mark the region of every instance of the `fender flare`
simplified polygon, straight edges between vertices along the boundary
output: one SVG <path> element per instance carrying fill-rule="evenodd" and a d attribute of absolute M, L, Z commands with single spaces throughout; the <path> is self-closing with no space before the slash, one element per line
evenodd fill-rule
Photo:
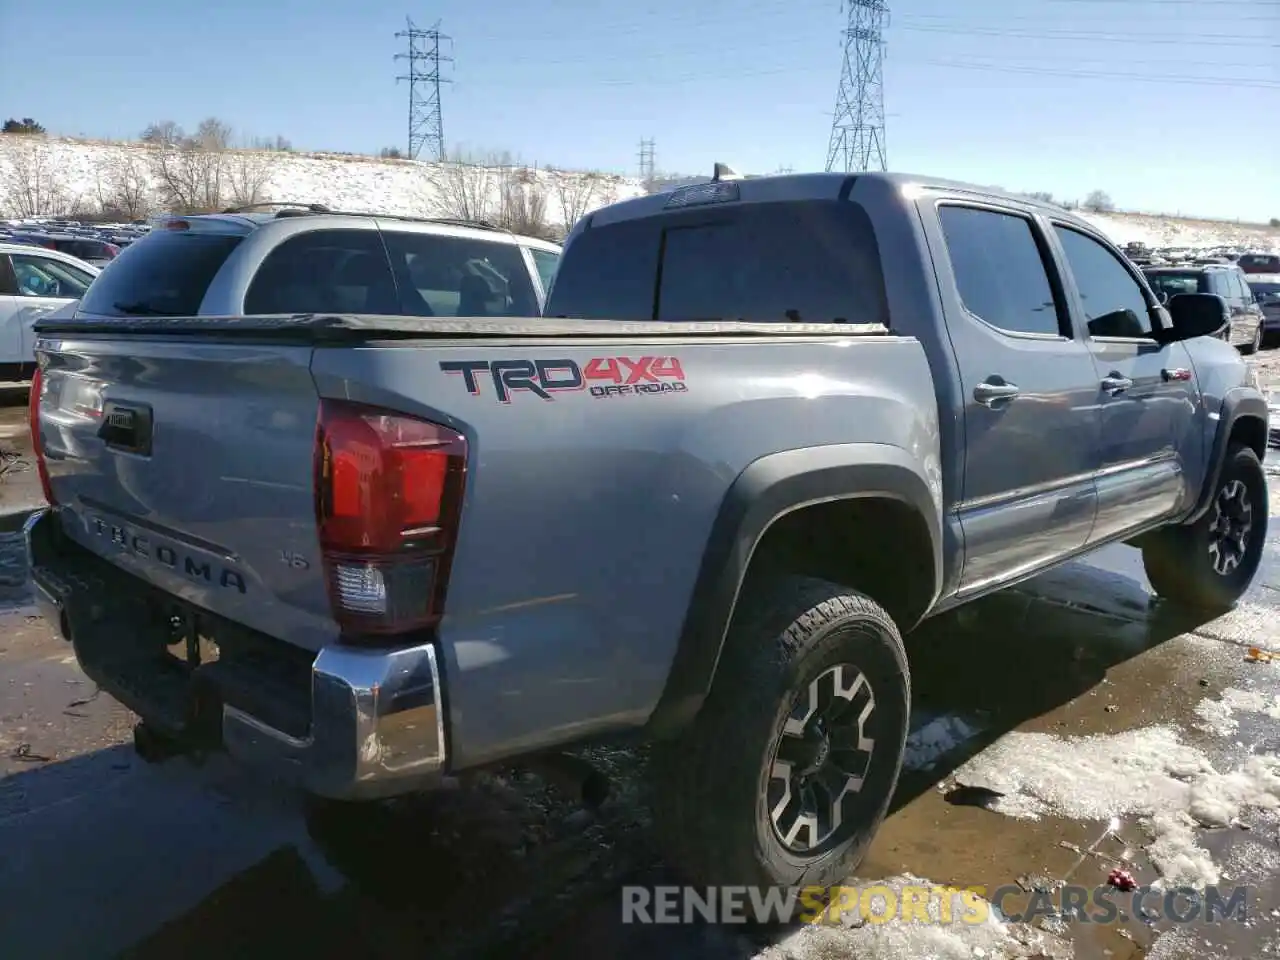
<path fill-rule="evenodd" d="M 713 523 L 664 691 L 647 724 L 655 736 L 671 735 L 693 719 L 709 692 L 741 586 L 755 549 L 771 525 L 785 515 L 808 506 L 835 501 L 880 497 L 901 501 L 919 513 L 927 526 L 933 559 L 934 583 L 928 606 L 932 606 L 943 581 L 941 507 L 917 460 L 900 447 L 871 443 L 830 445 L 787 451 L 760 458 L 743 470 L 726 492 Z"/>
<path fill-rule="evenodd" d="M 1203 485 L 1193 509 L 1183 522 L 1189 524 L 1198 521 L 1208 510 L 1212 502 L 1212 496 L 1217 487 L 1231 435 L 1237 423 L 1247 419 L 1254 419 L 1260 422 L 1265 435 L 1269 420 L 1269 410 L 1266 400 L 1253 387 L 1238 387 L 1226 392 L 1224 396 Z"/>

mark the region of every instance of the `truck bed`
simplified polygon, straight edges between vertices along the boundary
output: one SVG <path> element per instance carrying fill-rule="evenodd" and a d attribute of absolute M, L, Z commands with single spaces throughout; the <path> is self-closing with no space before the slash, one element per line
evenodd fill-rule
<path fill-rule="evenodd" d="M 39 429 L 60 526 L 74 543 L 147 587 L 297 649 L 316 652 L 345 640 L 327 591 L 317 523 L 317 417 L 322 402 L 334 400 L 430 421 L 466 438 L 466 480 L 439 640 L 449 685 L 456 761 L 463 764 L 518 747 L 510 733 L 521 728 L 540 741 L 588 724 L 642 724 L 662 692 L 713 523 L 728 488 L 749 462 L 780 451 L 872 443 L 936 459 L 937 415 L 928 364 L 920 344 L 874 325 L 728 324 L 302 316 L 60 321 L 43 325 Z M 115 411 L 151 428 L 145 450 L 110 441 Z"/>

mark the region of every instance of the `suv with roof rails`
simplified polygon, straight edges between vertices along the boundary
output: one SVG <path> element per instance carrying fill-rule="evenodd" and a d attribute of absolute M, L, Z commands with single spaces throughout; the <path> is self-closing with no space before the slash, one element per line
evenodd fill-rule
<path fill-rule="evenodd" d="M 270 204 L 283 208 L 273 213 L 243 207 L 218 214 L 160 217 L 155 228 L 132 243 L 106 268 L 77 307 L 77 317 L 200 316 L 335 313 L 434 317 L 539 316 L 560 257 L 559 245 L 474 222 L 332 211 L 323 206 Z"/>
<path fill-rule="evenodd" d="M 41 320 L 31 417 L 38 472 L 50 507 L 26 524 L 32 583 L 43 614 L 70 643 L 87 676 L 142 717 L 135 740 L 145 759 L 213 749 L 338 800 L 392 797 L 514 762 L 574 775 L 583 801 L 603 792 L 572 747 L 623 737 L 652 740 L 657 822 L 675 864 L 704 884 L 836 884 L 849 875 L 888 809 L 901 768 L 912 697 L 903 633 L 928 618 L 1111 543 L 1139 545 L 1154 590 L 1174 603 L 1221 609 L 1249 589 L 1266 547 L 1268 408 L 1239 352 L 1219 340 L 1221 300 L 1193 292 L 1161 306 L 1140 273 L 1094 226 L 1060 208 L 964 184 L 875 173 L 735 178 L 716 179 L 594 210 L 574 226 L 543 317 L 447 318 L 337 314 L 155 318 L 179 301 L 140 301 L 131 315 Z M 177 278 L 214 275 L 205 304 L 295 305 L 312 292 L 317 303 L 385 308 L 352 292 L 354 266 L 380 272 L 382 240 L 415 306 L 451 291 L 413 279 L 404 249 L 417 240 L 467 243 L 467 277 L 488 279 L 507 263 L 479 246 L 515 251 L 530 242 L 495 231 L 304 213 L 259 222 L 232 215 L 137 242 L 93 285 L 88 299 L 139 250 L 179 248 Z M 311 238 L 349 228 L 364 248 Z M 302 243 L 314 267 L 287 250 Z"/>

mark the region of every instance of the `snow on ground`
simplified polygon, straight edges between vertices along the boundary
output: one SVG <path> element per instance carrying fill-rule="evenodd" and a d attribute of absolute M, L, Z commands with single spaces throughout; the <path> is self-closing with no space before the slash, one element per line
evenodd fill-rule
<path fill-rule="evenodd" d="M 232 152 L 232 166 L 240 165 L 242 176 L 257 177 L 259 169 L 267 175 L 258 197 L 302 203 L 321 203 L 336 209 L 385 212 L 406 215 L 462 215 L 455 208 L 465 203 L 471 216 L 481 218 L 485 207 L 496 206 L 500 181 L 496 168 L 467 168 L 417 161 L 382 159 L 342 154 L 308 154 L 273 151 Z M 45 190 L 57 190 L 67 208 L 56 213 L 69 213 L 75 200 L 88 209 L 97 209 L 100 197 L 123 170 L 142 177 L 152 198 L 158 195 L 159 182 L 152 168 L 158 149 L 139 143 L 84 142 L 58 138 L 36 141 L 46 180 Z M 558 224 L 606 204 L 645 194 L 640 180 L 609 174 L 553 171 L 543 168 L 526 170 L 517 164 L 523 179 L 541 187 L 549 223 Z M 6 211 L 6 185 L 11 192 L 15 158 L 31 165 L 32 137 L 0 136 L 0 215 L 17 211 Z M 456 169 L 466 185 L 450 182 Z"/>
<path fill-rule="evenodd" d="M 1227 688 L 1219 699 L 1205 699 L 1198 704 L 1194 711 L 1196 716 L 1202 722 L 1197 726 L 1206 732 L 1225 737 L 1234 734 L 1240 723 L 1233 714 L 1244 712 L 1261 714 L 1280 721 L 1280 696 L 1268 696 L 1258 691 Z"/>
<path fill-rule="evenodd" d="M 411 215 L 441 215 L 441 206 L 458 206 L 445 195 L 456 192 L 439 164 L 341 154 L 312 154 L 258 151 L 236 155 L 249 165 L 267 165 L 270 174 L 262 193 L 270 199 L 325 204 L 336 209 L 373 210 Z M 141 143 L 114 143 L 44 138 L 46 175 L 68 203 L 76 200 L 96 210 L 101 186 L 128 163 L 141 170 L 153 194 L 158 183 L 149 169 L 156 150 Z M 1238 246 L 1280 250 L 1280 230 L 1254 225 L 1132 214 L 1082 215 L 1119 243 L 1142 242 L 1154 247 L 1199 247 Z M 532 180 L 544 193 L 547 219 L 555 225 L 607 204 L 646 193 L 640 179 L 615 175 L 556 172 L 544 168 L 531 171 Z M 32 138 L 9 136 L 0 138 L 0 209 L 6 205 L 5 185 L 12 177 L 14 157 Z M 478 186 L 491 204 L 497 201 L 498 178 L 492 168 L 471 168 L 466 175 L 472 207 Z"/>
<path fill-rule="evenodd" d="M 973 894 L 957 895 L 945 913 L 940 898 L 931 898 L 927 907 L 931 922 L 894 920 L 887 922 L 868 921 L 859 926 L 821 924 L 807 925 L 756 956 L 755 960 L 898 960 L 905 958 L 928 958 L 934 960 L 1012 960 L 1016 958 L 1042 958 L 1046 960 L 1070 960 L 1074 952 L 1069 943 L 1050 933 L 1026 924 L 1006 922 L 994 907 Z M 875 883 L 889 891 L 895 903 L 902 904 L 904 887 L 938 888 L 931 881 L 909 876 L 899 876 Z M 871 911 L 878 916 L 885 908 L 883 896 L 872 898 Z"/>
<path fill-rule="evenodd" d="M 1099 214 L 1079 213 L 1082 218 L 1090 222 L 1118 244 L 1141 242 L 1152 248 L 1181 247 L 1193 248 L 1228 247 L 1248 247 L 1263 251 L 1280 251 L 1280 229 L 1231 222 L 1205 221 L 1171 217 L 1160 217 L 1141 214 Z M 1265 211 L 1259 211 L 1260 218 Z"/>
<path fill-rule="evenodd" d="M 913 771 L 929 770 L 942 758 L 982 732 L 978 721 L 960 716 L 944 714 L 927 720 L 918 726 L 907 737 L 904 753 L 904 768 Z"/>
<path fill-rule="evenodd" d="M 1126 816 L 1139 817 L 1152 840 L 1147 852 L 1167 885 L 1201 887 L 1220 882 L 1220 871 L 1196 840 L 1199 829 L 1227 827 L 1247 811 L 1280 809 L 1280 758 L 1250 755 L 1237 769 L 1219 773 L 1202 750 L 1184 744 L 1177 730 L 1164 726 L 1154 726 L 1111 735 L 1071 738 L 1039 733 L 1011 732 L 955 772 L 954 781 L 965 786 L 985 788 L 999 794 L 988 806 L 993 811 L 1017 818 L 1032 819 L 1048 816 L 1097 821 Z"/>

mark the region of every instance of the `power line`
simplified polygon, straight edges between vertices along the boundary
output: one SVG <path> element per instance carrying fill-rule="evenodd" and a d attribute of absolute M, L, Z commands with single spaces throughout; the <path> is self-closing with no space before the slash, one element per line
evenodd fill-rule
<path fill-rule="evenodd" d="M 452 82 L 442 77 L 441 63 L 452 62 L 453 58 L 442 54 L 442 42 L 451 42 L 451 38 L 439 32 L 439 21 L 429 29 L 418 29 L 410 18 L 406 17 L 407 29 L 396 33 L 395 37 L 407 40 L 408 52 L 396 55 L 395 60 L 408 60 L 408 74 L 397 77 L 397 81 L 408 81 L 408 159 L 417 159 L 424 146 L 433 159 L 443 160 L 445 156 L 441 91 L 441 84 Z"/>
<path fill-rule="evenodd" d="M 887 169 L 883 92 L 884 28 L 888 20 L 888 9 L 884 0 L 849 0 L 848 22 L 843 34 L 842 66 L 829 142 L 826 170 L 840 169 L 845 172 Z"/>
<path fill-rule="evenodd" d="M 1113 6 L 1132 5 L 1156 6 L 1167 5 L 1213 7 L 1245 6 L 1272 7 L 1280 6 L 1280 0 L 1049 0 L 1047 2 L 1067 4 L 1088 4 Z"/>
<path fill-rule="evenodd" d="M 1102 70 L 1081 70 L 1065 67 L 1053 69 L 1007 63 L 965 62 L 900 56 L 892 62 L 899 68 L 930 66 L 1002 73 L 1033 71 L 1048 75 L 1087 79 L 1116 79 L 1125 81 L 1217 85 L 1231 85 L 1244 89 L 1273 89 L 1280 85 L 1280 81 L 1256 77 L 1241 77 L 1169 75 L 1128 72 L 1115 73 Z M 644 76 L 620 77 L 565 77 L 561 83 L 542 83 L 543 88 L 580 88 L 585 82 L 615 89 L 646 86 L 681 86 L 708 81 L 740 81 L 744 79 L 780 76 L 810 76 L 827 72 L 819 66 L 798 67 L 787 65 L 762 70 L 715 73 L 694 72 L 678 73 L 667 71 L 656 74 L 646 71 Z M 493 84 L 478 83 L 469 85 L 476 89 L 506 86 L 496 80 Z M 1185 65 L 1184 61 L 1164 61 L 1171 69 Z M 1082 62 L 1077 58 L 1069 57 L 1061 62 L 1072 63 Z M 1223 63 L 1213 66 L 1237 66 Z M 1042 58 L 1037 58 L 1037 64 L 1044 62 Z"/>
<path fill-rule="evenodd" d="M 1037 31 L 1019 28 L 978 27 L 958 28 L 928 25 L 907 25 L 897 28 L 905 31 L 972 36 L 1058 41 L 1091 42 L 1120 42 L 1137 45 L 1146 44 L 1172 44 L 1201 47 L 1206 46 L 1241 46 L 1279 48 L 1280 43 L 1254 37 L 1199 33 L 1185 36 L 1144 34 L 1140 36 L 1102 32 L 1074 31 Z"/>
<path fill-rule="evenodd" d="M 1086 79 L 1100 79 L 1142 82 L 1175 83 L 1261 89 L 1280 89 L 1280 80 L 1268 80 L 1216 77 L 1188 77 L 1184 75 L 1155 75 L 1119 72 L 1058 69 L 1001 63 L 995 64 L 986 64 L 924 59 L 914 62 L 939 67 L 1062 77 Z"/>

